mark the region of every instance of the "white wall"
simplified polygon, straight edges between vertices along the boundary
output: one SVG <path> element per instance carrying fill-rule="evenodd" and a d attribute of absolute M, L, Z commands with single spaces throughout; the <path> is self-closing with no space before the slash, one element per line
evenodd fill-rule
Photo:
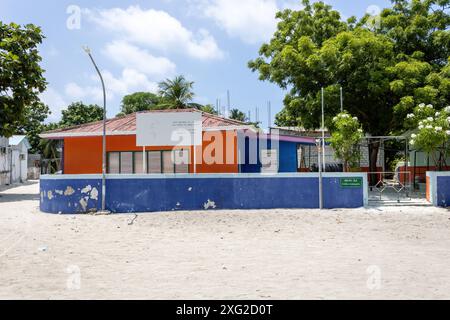
<path fill-rule="evenodd" d="M 8 145 L 8 139 L 4 138 L 5 137 L 0 137 L 0 186 L 2 185 L 9 184 L 9 169 L 10 165 L 9 164 L 9 153 L 7 149 L 6 152 L 2 152 L 2 148 L 6 148 Z"/>
<path fill-rule="evenodd" d="M 360 155 L 360 159 L 359 163 L 362 168 L 369 168 L 369 158 L 368 145 L 366 141 L 361 143 L 360 150 L 361 154 Z M 331 146 L 325 146 L 325 161 L 328 163 L 341 163 L 341 161 L 335 157 L 334 150 Z M 378 154 L 377 166 L 382 168 L 383 166 L 385 154 L 384 156 L 384 149 L 381 145 Z M 311 151 L 311 164 L 317 164 L 317 148 L 312 146 Z M 305 156 L 308 157 L 308 150 L 306 146 L 305 151 Z M 305 162 L 308 162 L 307 158 Z"/>
<path fill-rule="evenodd" d="M 15 183 L 24 182 L 27 180 L 28 170 L 28 166 L 27 162 L 28 156 L 28 151 L 25 145 L 22 143 L 17 146 L 11 147 L 13 148 L 8 147 L 8 139 L 0 137 L 0 185 L 6 185 L 10 184 L 11 180 L 11 173 L 12 175 L 12 182 Z M 1 148 L 7 147 L 6 152 L 2 152 Z M 23 160 L 19 159 L 21 154 L 23 155 Z"/>

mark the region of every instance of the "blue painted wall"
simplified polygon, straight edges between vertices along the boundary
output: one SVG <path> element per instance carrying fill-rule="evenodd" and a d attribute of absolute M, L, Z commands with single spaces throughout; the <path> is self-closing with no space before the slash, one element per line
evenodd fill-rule
<path fill-rule="evenodd" d="M 98 211 L 101 207 L 101 179 L 48 179 L 40 179 L 40 207 L 41 211 L 51 213 L 83 213 L 91 211 Z"/>
<path fill-rule="evenodd" d="M 199 176 L 193 177 L 129 178 L 108 179 L 106 185 L 107 189 L 106 202 L 108 210 L 115 213 L 147 212 L 183 210 L 229 209 L 318 208 L 318 178 L 314 177 L 274 176 L 253 176 L 203 177 Z M 100 208 L 101 190 L 101 179 L 66 180 L 54 179 L 46 180 L 44 176 L 41 180 L 41 200 L 40 207 L 42 211 L 50 213 L 78 213 L 92 211 Z M 324 182 L 324 208 L 356 208 L 364 205 L 363 187 L 345 189 L 340 186 L 339 178 L 325 177 Z M 69 195 L 60 194 L 69 188 L 75 191 Z"/>
<path fill-rule="evenodd" d="M 297 145 L 300 145 L 297 142 L 279 141 L 279 173 L 293 173 L 297 172 L 298 167 L 297 150 Z M 256 143 L 257 147 L 257 163 L 251 163 L 249 153 L 250 155 L 250 140 L 248 137 L 245 141 L 245 145 L 244 147 L 245 153 L 242 149 L 241 152 L 245 154 L 245 161 L 246 162 L 240 165 L 240 172 L 245 173 L 257 173 L 261 172 L 261 164 L 260 155 L 261 143 L 260 143 L 262 139 L 256 139 Z M 272 144 L 270 138 L 266 143 L 268 148 L 270 149 Z M 262 147 L 265 148 L 266 146 Z"/>
<path fill-rule="evenodd" d="M 437 199 L 437 205 L 442 207 L 446 207 L 450 206 L 450 176 L 439 176 L 439 175 L 436 177 L 437 181 L 436 185 Z"/>

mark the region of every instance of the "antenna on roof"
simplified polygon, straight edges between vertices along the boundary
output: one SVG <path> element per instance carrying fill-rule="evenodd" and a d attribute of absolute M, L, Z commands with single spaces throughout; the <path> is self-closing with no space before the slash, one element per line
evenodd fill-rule
<path fill-rule="evenodd" d="M 256 107 L 255 112 L 257 113 L 255 115 L 256 119 L 256 123 L 259 123 L 259 107 Z"/>
<path fill-rule="evenodd" d="M 227 108 L 226 117 L 228 118 L 230 115 L 231 101 L 230 96 L 230 92 L 231 91 L 227 90 Z"/>

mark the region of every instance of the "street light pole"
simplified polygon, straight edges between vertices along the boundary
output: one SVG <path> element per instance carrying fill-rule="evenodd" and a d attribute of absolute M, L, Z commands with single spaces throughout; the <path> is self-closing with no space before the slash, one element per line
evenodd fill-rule
<path fill-rule="evenodd" d="M 323 161 L 322 159 L 323 170 L 325 173 L 326 169 L 325 148 L 326 147 L 325 138 L 325 124 L 324 105 L 324 89 L 322 86 L 321 92 L 322 108 L 321 113 L 322 111 L 322 145 L 323 149 L 322 151 Z"/>
<path fill-rule="evenodd" d="M 102 145 L 102 196 L 101 211 L 104 212 L 106 211 L 106 93 L 104 81 L 101 73 L 99 69 L 92 56 L 90 48 L 86 46 L 87 47 L 83 47 L 84 51 L 87 53 L 97 72 L 100 78 L 102 86 L 103 92 L 103 124 Z"/>

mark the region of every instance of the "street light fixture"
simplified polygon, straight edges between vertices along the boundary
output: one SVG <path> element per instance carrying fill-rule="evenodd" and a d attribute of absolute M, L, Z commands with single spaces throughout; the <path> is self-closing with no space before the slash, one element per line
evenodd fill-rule
<path fill-rule="evenodd" d="M 104 81 L 102 75 L 93 58 L 91 52 L 90 48 L 86 46 L 83 46 L 83 50 L 87 53 L 97 72 L 99 76 L 102 85 L 103 93 L 103 123 L 102 146 L 102 196 L 101 211 L 106 213 L 106 93 Z"/>

